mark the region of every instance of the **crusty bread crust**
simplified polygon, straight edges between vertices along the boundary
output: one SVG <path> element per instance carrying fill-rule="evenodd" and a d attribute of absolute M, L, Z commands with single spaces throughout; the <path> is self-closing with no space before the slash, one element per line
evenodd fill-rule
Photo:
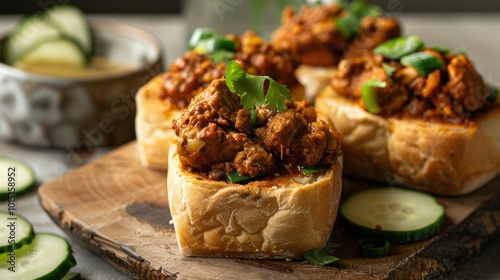
<path fill-rule="evenodd" d="M 282 176 L 260 181 L 251 182 L 245 185 L 233 184 L 225 182 L 200 179 L 196 175 L 184 170 L 179 162 L 176 146 L 172 144 L 170 152 L 170 166 L 167 179 L 169 205 L 175 228 L 178 242 L 181 253 L 186 256 L 230 257 L 255 258 L 301 258 L 302 254 L 311 249 L 325 246 L 331 232 L 337 213 L 341 190 L 341 168 L 340 159 L 337 159 L 333 167 L 321 176 L 310 176 L 309 180 L 301 181 L 288 177 Z"/>
<path fill-rule="evenodd" d="M 315 66 L 301 65 L 296 69 L 295 74 L 298 81 L 303 85 L 308 85 L 305 89 L 304 99 L 312 103 L 313 103 L 316 97 L 330 82 L 336 71 L 336 67 L 323 67 Z"/>
<path fill-rule="evenodd" d="M 149 168 L 166 171 L 168 167 L 168 150 L 176 134 L 171 127 L 172 120 L 180 116 L 181 111 L 177 109 L 167 101 L 160 98 L 159 92 L 163 87 L 163 79 L 160 74 L 152 79 L 137 92 L 136 99 L 137 113 L 135 122 L 137 139 L 140 158 L 142 163 Z"/>
<path fill-rule="evenodd" d="M 336 217 L 341 194 L 342 178 L 342 156 L 337 157 L 329 170 L 304 177 L 278 176 L 270 176 L 244 185 L 204 179 L 199 176 L 184 169 L 180 163 L 176 145 L 171 145 L 169 155 L 170 166 L 167 179 L 169 205 L 181 253 L 186 256 L 259 258 L 302 258 L 302 254 L 314 248 L 324 247 L 329 238 Z M 325 115 L 321 118 L 330 123 Z M 336 132 L 331 125 L 332 132 Z"/>
<path fill-rule="evenodd" d="M 317 97 L 315 105 L 317 109 L 327 113 L 336 126 L 341 136 L 343 151 L 345 158 L 344 173 L 394 184 L 398 184 L 432 193 L 448 195 L 460 195 L 474 191 L 496 176 L 500 173 L 500 130 L 497 125 L 500 118 L 500 107 L 497 106 L 475 117 L 473 126 L 455 125 L 417 120 L 385 118 L 366 112 L 355 103 L 335 93 L 331 87 L 327 87 Z"/>

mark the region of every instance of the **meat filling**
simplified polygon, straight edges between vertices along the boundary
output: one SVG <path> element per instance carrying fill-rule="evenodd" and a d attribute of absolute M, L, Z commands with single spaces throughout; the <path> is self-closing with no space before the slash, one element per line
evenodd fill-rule
<path fill-rule="evenodd" d="M 184 56 L 176 59 L 171 65 L 169 71 L 164 74 L 164 88 L 162 94 L 159 98 L 164 99 L 168 99 L 180 109 L 186 108 L 192 98 L 204 89 L 215 79 L 223 77 L 226 69 L 226 63 L 214 63 L 211 59 L 209 55 L 200 55 L 193 51 L 188 51 Z M 235 53 L 234 58 L 246 72 L 255 75 L 265 75 L 273 77 L 278 82 L 284 84 L 290 88 L 299 83 L 293 74 L 299 63 L 297 58 L 284 51 L 277 51 L 269 44 L 252 32 L 247 32 L 240 36 L 226 36 L 237 41 L 237 49 Z"/>
<path fill-rule="evenodd" d="M 348 12 L 340 8 L 336 3 L 332 5 L 324 5 L 317 7 L 307 6 L 303 6 L 299 13 L 295 13 L 293 8 L 289 7 L 284 10 L 282 16 L 282 25 L 273 33 L 272 41 L 276 49 L 296 54 L 302 58 L 301 64 L 316 66 L 336 66 L 341 59 L 345 57 L 351 58 L 359 56 L 373 50 L 376 46 L 385 41 L 400 36 L 401 29 L 398 22 L 395 18 L 371 17 L 364 17 L 360 23 L 360 29 L 357 35 L 349 39 L 344 38 L 335 23 L 335 18 L 344 17 Z"/>
<path fill-rule="evenodd" d="M 436 56 L 443 62 L 443 68 L 435 70 L 426 76 L 420 76 L 412 66 L 404 66 L 396 61 L 385 60 L 382 56 L 372 54 L 344 60 L 340 63 L 338 71 L 332 82 L 333 89 L 338 93 L 358 102 L 360 106 L 366 109 L 361 93 L 363 84 L 370 79 L 376 79 L 386 83 L 386 87 L 376 89 L 377 102 L 381 109 L 380 114 L 385 115 L 415 117 L 432 120 L 463 124 L 467 123 L 472 113 L 480 110 L 488 105 L 486 101 L 489 95 L 489 90 L 484 81 L 474 68 L 468 57 L 464 55 L 442 54 L 430 49 L 423 50 Z M 394 67 L 395 71 L 390 78 L 381 63 Z"/>
<path fill-rule="evenodd" d="M 264 106 L 256 110 L 256 119 L 252 128 L 249 112 L 240 106 L 240 97 L 230 92 L 225 83 L 225 79 L 218 79 L 213 81 L 209 87 L 193 98 L 189 106 L 172 125 L 179 139 L 177 146 L 181 162 L 185 168 L 193 172 L 200 172 L 206 174 L 211 180 L 224 180 L 227 173 L 236 172 L 242 175 L 258 176 L 288 170 L 295 170 L 299 167 L 305 167 L 318 166 L 329 167 L 337 156 L 341 154 L 338 135 L 331 134 L 327 123 L 316 119 L 316 114 L 312 106 L 305 101 L 296 102 L 287 104 L 287 110 L 279 113 L 275 113 Z"/>

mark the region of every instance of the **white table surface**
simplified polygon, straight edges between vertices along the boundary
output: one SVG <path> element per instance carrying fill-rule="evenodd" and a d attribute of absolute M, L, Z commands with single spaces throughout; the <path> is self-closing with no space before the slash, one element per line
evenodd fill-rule
<path fill-rule="evenodd" d="M 411 15 L 404 14 L 400 17 L 406 34 L 417 34 L 429 44 L 438 44 L 456 51 L 462 46 L 467 46 L 467 52 L 486 81 L 500 86 L 500 18 L 500 14 L 463 14 L 445 15 L 441 14 Z M 165 63 L 171 62 L 173 58 L 180 56 L 184 51 L 189 24 L 184 16 L 160 15 L 92 15 L 89 17 L 112 20 L 136 26 L 145 29 L 157 36 L 162 42 L 166 56 Z M 21 159 L 29 163 L 35 168 L 38 184 L 47 183 L 71 168 L 58 168 L 65 165 L 66 151 L 34 148 L 8 143 L 0 142 L 0 155 Z M 500 236 L 494 241 L 489 244 L 481 254 L 458 265 L 457 271 L 448 275 L 446 279 L 500 279 Z M 68 237 L 75 254 L 78 265 L 71 270 L 81 273 L 84 279 L 129 279 L 129 277 L 105 262 L 96 255 L 84 248 Z M 67 236 L 49 217 L 40 206 L 36 192 L 32 192 L 25 196 L 18 198 L 17 207 L 18 212 L 24 215 L 33 223 L 36 232 L 51 232 Z M 19 17 L 0 15 L 0 34 L 12 28 Z M 101 148 L 84 162 L 90 162 L 112 150 L 112 148 Z M 7 209 L 6 202 L 1 202 L 0 209 Z M 226 22 L 217 22 L 227 26 Z M 235 33 L 241 32 L 234 29 Z"/>

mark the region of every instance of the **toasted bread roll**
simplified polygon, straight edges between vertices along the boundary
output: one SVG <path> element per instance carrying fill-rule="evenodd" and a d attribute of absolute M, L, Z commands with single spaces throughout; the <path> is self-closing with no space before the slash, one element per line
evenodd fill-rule
<path fill-rule="evenodd" d="M 168 173 L 168 190 L 169 206 L 172 216 L 181 253 L 186 256 L 261 258 L 300 258 L 303 253 L 311 249 L 325 246 L 330 235 L 337 212 L 341 192 L 342 176 L 341 159 L 337 158 L 330 169 L 318 175 L 304 177 L 272 176 L 243 185 L 204 179 L 184 169 L 179 161 L 176 146 L 172 144 L 169 157 L 170 165 Z"/>
<path fill-rule="evenodd" d="M 428 121 L 411 118 L 384 117 L 367 112 L 355 102 L 338 94 L 329 86 L 323 90 L 317 98 L 315 105 L 317 109 L 328 113 L 342 137 L 342 144 L 345 157 L 344 173 L 359 176 L 393 184 L 398 184 L 438 194 L 453 195 L 465 194 L 477 189 L 500 173 L 500 131 L 497 124 L 500 119 L 500 106 L 496 106 L 473 117 L 468 125 Z"/>
<path fill-rule="evenodd" d="M 326 116 L 318 112 L 306 101 L 286 102 L 286 108 L 272 109 L 273 104 L 257 106 L 249 110 L 242 108 L 242 98 L 228 87 L 223 77 L 213 81 L 209 87 L 193 98 L 189 106 L 173 124 L 177 138 L 176 145 L 172 145 L 169 156 L 170 165 L 167 178 L 169 205 L 181 252 L 188 256 L 205 256 L 259 258 L 298 258 L 308 250 L 324 246 L 328 239 L 334 223 L 341 193 L 342 153 L 339 136 Z M 253 88 L 252 93 L 257 94 L 265 89 Z M 270 84 L 274 91 L 277 84 Z"/>

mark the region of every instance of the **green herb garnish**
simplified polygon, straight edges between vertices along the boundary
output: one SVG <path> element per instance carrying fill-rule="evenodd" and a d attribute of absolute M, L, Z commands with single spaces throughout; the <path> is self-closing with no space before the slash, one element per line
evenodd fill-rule
<path fill-rule="evenodd" d="M 350 12 L 345 17 L 341 17 L 334 19 L 336 25 L 338 29 L 342 36 L 346 39 L 350 38 L 359 32 L 360 28 L 360 22 L 362 18 L 366 16 L 370 16 L 375 17 L 381 15 L 381 10 L 379 6 L 373 5 L 368 5 L 362 0 L 355 0 L 349 4 L 345 1 L 339 2 L 339 5 L 342 9 L 346 9 Z"/>
<path fill-rule="evenodd" d="M 232 52 L 236 51 L 237 47 L 237 45 L 236 41 L 232 40 L 229 39 L 222 36 L 215 36 L 217 37 L 212 37 L 207 39 L 201 40 L 197 43 L 194 49 L 197 53 L 201 55 L 206 54 L 212 54 L 216 52 L 221 50 L 232 51 Z"/>
<path fill-rule="evenodd" d="M 390 242 L 386 240 L 376 239 L 362 239 L 358 241 L 360 252 L 363 257 L 370 258 L 380 257 L 385 256 L 388 254 L 390 246 Z"/>
<path fill-rule="evenodd" d="M 237 172 L 233 172 L 228 174 L 227 175 L 227 179 L 232 183 L 237 183 L 241 184 L 247 182 L 254 177 L 247 175 L 242 175 Z"/>
<path fill-rule="evenodd" d="M 422 42 L 418 36 L 407 36 L 405 37 L 400 37 L 389 40 L 377 46 L 373 51 L 375 54 L 380 54 L 386 58 L 394 60 L 400 59 L 402 57 L 424 48 L 425 44 Z"/>
<path fill-rule="evenodd" d="M 372 79 L 363 83 L 362 88 L 362 97 L 368 111 L 375 114 L 379 113 L 381 110 L 377 100 L 377 95 L 375 89 L 375 87 L 383 88 L 387 86 L 386 82 L 381 81 L 376 79 Z"/>
<path fill-rule="evenodd" d="M 390 78 L 396 69 L 396 67 L 391 66 L 385 63 L 382 63 L 382 67 Z"/>
<path fill-rule="evenodd" d="M 194 30 L 189 40 L 188 44 L 188 48 L 193 50 L 200 41 L 214 37 L 217 35 L 217 31 L 215 29 L 211 28 L 206 28 L 202 27 Z"/>
<path fill-rule="evenodd" d="M 315 173 L 324 171 L 324 168 L 320 167 L 302 167 L 304 168 L 300 168 L 301 172 L 306 175 L 311 175 Z"/>
<path fill-rule="evenodd" d="M 430 73 L 434 71 L 443 67 L 442 61 L 437 57 L 432 54 L 424 52 L 419 52 L 407 55 L 401 58 L 401 64 L 405 66 L 412 66 L 418 72 L 420 76 L 426 76 Z"/>
<path fill-rule="evenodd" d="M 233 59 L 234 57 L 234 52 L 222 49 L 222 50 L 215 51 L 215 52 L 210 55 L 211 60 L 215 63 L 223 62 L 227 62 Z"/>
<path fill-rule="evenodd" d="M 313 264 L 322 266 L 330 264 L 335 262 L 340 259 L 339 258 L 329 255 L 325 249 L 323 248 L 317 248 L 309 251 L 303 254 L 303 257 Z"/>
<path fill-rule="evenodd" d="M 437 45 L 434 46 L 430 48 L 440 53 L 445 55 L 450 53 L 450 50 L 446 48 L 442 48 L 441 46 Z"/>
<path fill-rule="evenodd" d="M 487 99 L 488 102 L 494 102 L 496 101 L 498 97 L 499 91 L 497 87 L 490 84 L 488 84 L 489 91 L 489 95 Z"/>
<path fill-rule="evenodd" d="M 275 80 L 268 76 L 255 76 L 247 73 L 234 61 L 230 61 L 227 67 L 226 74 L 226 83 L 231 92 L 241 96 L 241 105 L 247 110 L 252 110 L 266 104 L 269 109 L 279 112 L 286 110 L 286 101 L 291 102 L 290 90 L 284 85 L 277 83 Z M 264 91 L 264 87 L 266 80 L 268 83 L 268 89 L 266 94 Z"/>

